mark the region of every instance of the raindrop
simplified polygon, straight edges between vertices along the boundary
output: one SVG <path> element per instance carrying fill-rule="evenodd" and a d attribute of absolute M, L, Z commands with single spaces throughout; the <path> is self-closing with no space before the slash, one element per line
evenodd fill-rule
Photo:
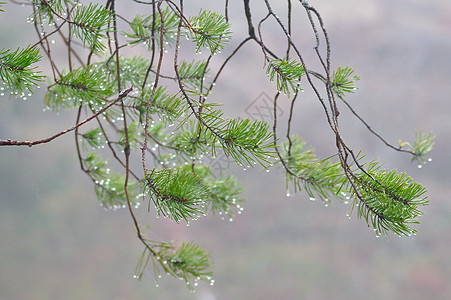
<path fill-rule="evenodd" d="M 428 158 L 427 161 L 430 162 L 432 161 L 432 158 Z"/>
<path fill-rule="evenodd" d="M 309 199 L 310 201 L 314 201 L 317 200 L 313 197 L 310 197 Z"/>
<path fill-rule="evenodd" d="M 420 165 L 419 163 L 418 168 L 421 169 L 422 167 L 421 163 Z"/>

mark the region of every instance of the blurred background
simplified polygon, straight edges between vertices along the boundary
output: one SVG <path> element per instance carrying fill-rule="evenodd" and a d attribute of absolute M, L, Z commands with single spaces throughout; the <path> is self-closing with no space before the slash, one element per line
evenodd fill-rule
<path fill-rule="evenodd" d="M 418 227 L 419 234 L 409 238 L 393 236 L 376 238 L 372 230 L 354 216 L 347 218 L 348 207 L 338 201 L 326 207 L 322 203 L 309 201 L 307 194 L 287 197 L 283 173 L 275 168 L 268 172 L 230 167 L 230 171 L 240 179 L 245 188 L 243 194 L 248 200 L 244 205 L 244 212 L 231 222 L 210 215 L 187 227 L 156 218 L 142 208 L 138 213 L 143 223 L 150 223 L 154 234 L 165 239 L 194 240 L 210 252 L 214 261 L 215 285 L 201 284 L 195 293 L 189 292 L 182 282 L 163 277 L 156 288 L 152 271 L 139 282 L 133 279 L 134 268 L 142 250 L 126 210 L 106 211 L 99 206 L 91 182 L 79 169 L 72 134 L 66 135 L 49 144 L 31 147 L 0 147 L 0 299 L 196 299 L 201 300 L 254 299 L 449 299 L 451 292 L 451 203 L 448 199 L 451 163 L 449 157 L 450 126 L 451 34 L 451 2 L 438 0 L 402 0 L 310 1 L 324 19 L 331 41 L 333 67 L 351 65 L 360 76 L 357 93 L 347 98 L 372 127 L 394 145 L 400 140 L 413 142 L 415 131 L 431 132 L 437 136 L 431 162 L 420 168 L 405 155 L 391 150 L 369 133 L 366 128 L 342 106 L 340 116 L 342 134 L 350 146 L 384 162 L 386 167 L 402 170 L 427 187 L 430 203 Z M 250 109 L 261 102 L 265 95 L 274 96 L 273 88 L 264 74 L 263 59 L 256 44 L 249 44 L 232 60 L 212 98 L 223 103 L 225 112 L 231 116 L 247 117 Z M 73 125 L 76 116 L 70 112 L 43 112 L 43 90 L 25 101 L 4 96 L 0 98 L 0 139 L 33 140 L 43 138 Z M 332 134 L 326 124 L 320 104 L 306 91 L 297 105 L 295 132 L 313 146 L 320 157 L 325 157 L 335 152 Z M 25 21 L 31 8 L 9 3 L 4 6 L 7 12 L 0 15 L 0 39 L 2 48 L 22 47 L 35 40 L 33 26 Z M 309 62 L 314 60 L 312 34 L 303 11 L 297 7 L 294 35 Z M 224 52 L 231 51 L 246 35 L 247 28 L 243 20 L 242 0 L 229 5 L 234 38 Z M 276 46 L 281 34 L 267 24 L 264 39 Z M 261 2 L 251 1 L 255 20 L 266 14 Z M 128 1 L 119 2 L 131 14 L 145 11 L 133 10 Z M 283 16 L 285 1 L 273 5 Z M 278 103 L 287 116 L 288 101 Z M 192 14 L 205 6 L 192 4 Z"/>

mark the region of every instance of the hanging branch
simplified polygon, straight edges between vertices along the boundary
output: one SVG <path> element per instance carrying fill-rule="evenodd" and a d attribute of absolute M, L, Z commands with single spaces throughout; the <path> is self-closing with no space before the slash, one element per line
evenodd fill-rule
<path fill-rule="evenodd" d="M 106 111 L 115 104 L 120 101 L 128 95 L 133 89 L 132 86 L 121 93 L 118 97 L 103 108 L 90 117 L 79 123 L 78 123 L 72 127 L 62 131 L 50 137 L 44 139 L 33 141 L 16 141 L 8 139 L 9 140 L 0 140 L 0 146 L 28 146 L 30 147 L 34 145 L 42 144 L 50 142 L 59 137 L 74 130 L 83 125 L 89 122 Z"/>
<path fill-rule="evenodd" d="M 414 143 L 399 141 L 399 147 L 390 144 L 365 121 L 345 98 L 356 91 L 359 78 L 351 67 L 332 68 L 332 50 L 326 25 L 319 11 L 305 1 L 287 1 L 287 14 L 282 17 L 270 0 L 263 1 L 266 14 L 257 20 L 249 0 L 243 0 L 242 16 L 247 26 L 247 36 L 236 44 L 232 44 L 231 19 L 228 0 L 216 11 L 201 10 L 192 16 L 186 15 L 183 0 L 129 1 L 145 9 L 131 19 L 117 11 L 115 0 L 107 0 L 105 6 L 66 0 L 34 0 L 26 4 L 32 7 L 31 18 L 38 40 L 30 47 L 0 50 L 0 78 L 6 88 L 19 97 L 39 86 L 45 77 L 36 67 L 41 61 L 40 46 L 53 74 L 44 98 L 45 107 L 54 110 L 78 110 L 74 126 L 42 140 L 30 141 L 0 140 L 0 146 L 31 146 L 50 142 L 73 130 L 75 134 L 75 146 L 81 169 L 91 180 L 99 202 L 106 209 L 127 208 L 138 238 L 145 247 L 135 270 L 135 278 L 141 279 L 147 268 L 152 268 L 157 279 L 162 272 L 183 280 L 191 290 L 202 280 L 213 284 L 209 254 L 193 242 L 168 242 L 147 239 L 145 229 L 133 210 L 145 202 L 152 223 L 158 215 L 176 222 L 192 222 L 209 214 L 231 218 L 242 211 L 239 181 L 231 175 L 217 174 L 205 159 L 215 159 L 220 151 L 228 159 L 244 169 L 258 165 L 268 170 L 274 163 L 280 165 L 286 176 L 287 196 L 304 192 L 313 200 L 319 199 L 327 206 L 334 198 L 350 204 L 350 213 L 355 210 L 378 235 L 385 234 L 411 235 L 417 231 L 412 226 L 422 214 L 420 208 L 428 204 L 425 188 L 402 172 L 383 169 L 378 161 L 365 161 L 365 156 L 349 147 L 341 135 L 339 118 L 342 105 L 361 121 L 367 129 L 389 148 L 411 155 L 413 160 L 423 164 L 432 148 L 434 136 L 417 133 Z M 250 119 L 228 118 L 211 98 L 218 97 L 213 92 L 230 63 L 251 42 L 255 42 L 261 50 L 264 70 L 275 93 L 272 110 L 273 123 Z M 311 89 L 334 136 L 335 152 L 330 157 L 318 158 L 304 140 L 297 136 L 292 121 L 302 116 L 301 95 L 305 89 Z M 292 35 L 296 20 L 305 17 L 315 40 L 311 49 L 301 49 L 299 42 Z M 263 25 L 273 20 L 279 30 L 278 45 L 287 45 L 281 50 L 269 46 Z M 117 161 L 118 170 L 110 170 L 101 150 L 106 145 L 106 150 Z M 286 100 L 291 103 L 286 121 L 279 115 L 278 102 Z M 125 55 L 129 47 L 141 47 L 145 54 L 129 57 Z M 61 54 L 67 56 L 67 67 L 54 59 Z M 58 35 L 64 44 L 56 46 L 48 39 Z M 182 59 L 206 51 L 205 59 Z M 134 159 L 141 159 L 141 166 L 137 167 L 130 162 Z M 314 62 L 307 59 L 309 50 L 314 52 Z M 279 137 L 284 120 L 287 131 Z M 295 14 L 296 5 L 304 10 L 302 14 Z M 93 114 L 81 122 L 84 112 Z M 231 54 L 224 58 L 221 50 L 227 50 Z M 168 61 L 173 68 L 163 68 Z M 310 67 L 319 65 L 318 71 Z M 120 92 L 125 85 L 131 87 Z"/>

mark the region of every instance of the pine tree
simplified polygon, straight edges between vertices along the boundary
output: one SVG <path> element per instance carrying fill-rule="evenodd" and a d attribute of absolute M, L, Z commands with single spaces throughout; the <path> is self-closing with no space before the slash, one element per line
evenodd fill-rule
<path fill-rule="evenodd" d="M 0 146 L 32 146 L 49 142 L 72 131 L 76 136 L 75 149 L 83 172 L 90 178 L 99 201 L 106 209 L 127 208 L 144 250 L 136 268 L 135 278 L 141 279 L 146 268 L 152 269 L 157 279 L 161 272 L 184 280 L 189 288 L 194 288 L 199 280 L 213 283 L 210 256 L 193 241 L 179 243 L 149 240 L 134 211 L 143 202 L 147 208 L 151 222 L 155 222 L 155 216 L 161 216 L 179 223 L 189 223 L 209 214 L 231 217 L 242 212 L 241 188 L 232 174 L 218 174 L 205 162 L 205 158 L 224 155 L 241 167 L 280 168 L 285 172 L 288 193 L 307 193 L 311 199 L 320 199 L 327 205 L 333 199 L 350 204 L 350 213 L 355 211 L 377 235 L 395 234 L 409 236 L 417 231 L 410 225 L 419 223 L 418 217 L 422 215 L 421 207 L 427 205 L 426 189 L 403 172 L 384 169 L 379 161 L 365 161 L 365 155 L 350 148 L 340 133 L 338 108 L 347 108 L 384 144 L 396 151 L 404 152 L 421 165 L 432 148 L 434 136 L 418 133 L 414 143 L 401 142 L 395 147 L 373 130 L 345 99 L 346 95 L 356 91 L 359 77 L 351 67 L 331 68 L 331 46 L 325 24 L 319 12 L 305 0 L 295 4 L 288 1 L 288 15 L 283 18 L 276 14 L 269 0 L 264 1 L 268 14 L 258 21 L 253 20 L 250 0 L 243 0 L 244 14 L 248 27 L 248 36 L 239 45 L 231 45 L 232 34 L 227 1 L 223 13 L 201 9 L 197 15 L 185 15 L 183 1 L 133 1 L 145 8 L 132 19 L 127 19 L 115 8 L 115 0 L 109 0 L 103 5 L 71 0 L 26 0 L 26 4 L 30 9 L 29 22 L 34 25 L 38 39 L 35 44 L 22 48 L 0 50 L 0 77 L 3 84 L 2 90 L 9 90 L 13 96 L 23 97 L 48 81 L 44 103 L 47 110 L 77 110 L 77 119 L 74 126 L 43 139 L 31 141 L 0 140 Z M 260 47 L 269 84 L 275 81 L 275 91 L 272 124 L 252 119 L 228 118 L 210 96 L 227 64 L 248 43 L 255 43 Z M 297 110 L 296 101 L 303 89 L 311 89 L 324 112 L 336 145 L 335 155 L 318 159 L 305 141 L 293 132 L 291 124 Z M 321 69 L 315 71 L 309 67 L 317 62 L 306 62 L 303 52 L 291 37 L 293 17 L 307 17 L 316 42 L 314 48 Z M 265 43 L 263 24 L 274 20 L 281 32 L 280 43 L 287 43 L 283 53 Z M 291 103 L 285 137 L 277 136 L 280 125 L 277 103 L 282 97 Z M 101 149 L 106 147 L 122 168 L 112 171 Z M 66 53 L 68 64 L 63 64 L 56 60 L 54 53 Z M 304 16 L 293 15 L 292 5 L 298 5 L 306 12 Z M 140 47 L 142 55 L 127 56 L 129 47 Z M 52 72 L 48 74 L 39 71 L 41 64 L 49 64 Z M 194 57 L 203 51 L 207 58 L 183 60 L 182 56 Z M 220 68 L 211 72 L 212 60 L 222 61 Z M 131 158 L 140 158 L 141 165 L 138 169 L 130 163 Z M 65 46 L 55 46 L 49 41 L 60 37 Z M 220 51 L 228 46 L 234 49 L 225 58 Z M 173 65 L 170 71 L 163 67 L 163 61 Z"/>

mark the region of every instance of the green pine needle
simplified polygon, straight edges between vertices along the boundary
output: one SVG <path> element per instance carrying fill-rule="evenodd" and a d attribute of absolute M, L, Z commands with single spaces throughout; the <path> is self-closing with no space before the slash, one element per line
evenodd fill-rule
<path fill-rule="evenodd" d="M 242 192 L 242 188 L 239 185 L 237 179 L 231 175 L 214 174 L 211 168 L 214 166 L 196 165 L 194 168 L 196 176 L 199 178 L 200 183 L 209 188 L 209 195 L 204 200 L 206 203 L 206 212 L 211 211 L 215 215 L 228 216 L 230 220 L 236 213 L 241 214 L 242 210 L 241 203 L 246 201 L 238 196 Z M 191 166 L 188 165 L 184 168 L 191 170 Z"/>
<path fill-rule="evenodd" d="M 157 12 L 153 15 L 144 16 L 142 15 L 137 15 L 129 25 L 132 32 L 124 33 L 125 36 L 129 38 L 128 43 L 131 45 L 136 45 L 140 44 L 147 47 L 150 50 L 152 50 L 152 39 L 157 46 L 159 46 L 161 33 L 163 36 L 163 40 L 164 44 L 170 46 L 174 44 L 177 33 L 177 28 L 180 20 L 176 13 L 167 7 L 160 11 L 162 12 Z M 154 32 L 152 32 L 152 28 L 154 28 Z M 161 30 L 163 24 L 163 31 Z"/>
<path fill-rule="evenodd" d="M 272 139 L 273 135 L 267 123 L 259 120 L 252 120 L 248 118 L 246 119 L 234 119 L 228 120 L 222 123 L 220 128 L 222 132 L 219 141 L 225 154 L 231 157 L 240 165 L 246 168 L 258 163 L 264 167 L 268 164 L 270 164 L 270 160 L 274 155 Z"/>
<path fill-rule="evenodd" d="M 55 84 L 49 87 L 45 99 L 45 103 L 46 107 L 58 111 L 60 108 L 71 109 L 80 105 L 84 105 L 102 107 L 106 104 L 105 99 L 115 94 L 114 81 L 110 80 L 104 70 L 100 69 L 97 69 L 95 65 L 90 65 L 92 66 L 78 68 L 67 74 L 61 76 L 61 78 L 57 79 Z"/>
<path fill-rule="evenodd" d="M 91 177 L 95 185 L 95 191 L 98 199 L 103 207 L 107 209 L 117 209 L 126 206 L 128 201 L 127 200 L 124 187 L 125 176 L 115 173 L 111 173 L 110 169 L 106 168 L 107 162 L 94 152 L 91 152 L 83 161 L 86 167 L 88 175 Z M 132 205 L 138 205 L 138 201 L 140 189 L 138 183 L 129 179 L 128 182 L 127 189 L 130 201 Z"/>
<path fill-rule="evenodd" d="M 22 49 L 18 48 L 14 51 L 7 49 L 0 49 L 0 78 L 5 85 L 10 89 L 12 94 L 24 93 L 28 91 L 32 93 L 34 87 L 38 86 L 38 82 L 42 81 L 46 77 L 36 71 L 36 67 L 32 67 L 32 65 L 40 61 L 41 57 L 38 47 L 31 47 L 29 46 Z"/>
<path fill-rule="evenodd" d="M 187 224 L 191 220 L 196 219 L 205 214 L 204 209 L 205 203 L 203 199 L 208 196 L 208 190 L 205 186 L 201 185 L 195 175 L 191 172 L 176 168 L 174 169 L 164 169 L 160 171 L 152 170 L 148 173 L 146 180 L 149 188 L 150 196 L 156 208 L 158 214 L 168 217 L 178 223 L 183 219 Z"/>
<path fill-rule="evenodd" d="M 277 90 L 282 93 L 289 96 L 291 91 L 295 93 L 297 91 L 302 90 L 299 85 L 301 77 L 306 74 L 303 66 L 297 61 L 293 59 L 283 59 L 285 60 L 271 58 L 267 58 L 267 65 L 266 72 L 271 82 L 276 81 L 277 86 Z"/>
<path fill-rule="evenodd" d="M 99 4 L 94 4 L 90 3 L 88 6 L 82 5 L 77 6 L 72 15 L 72 33 L 82 41 L 84 47 L 87 45 L 93 49 L 100 50 L 107 49 L 102 42 L 102 39 L 108 39 L 106 33 L 112 30 L 107 25 L 112 21 L 112 16 L 111 12 L 103 7 Z"/>
<path fill-rule="evenodd" d="M 161 277 L 161 271 L 176 278 L 182 279 L 190 290 L 194 290 L 200 280 L 207 282 L 213 285 L 214 281 L 211 277 L 213 272 L 211 270 L 212 264 L 209 253 L 202 249 L 192 241 L 188 242 L 184 242 L 177 248 L 173 242 L 155 242 L 147 241 L 149 247 L 145 248 L 139 260 L 135 270 L 135 278 L 141 279 L 150 261 L 152 261 L 153 269 L 156 280 Z M 149 248 L 153 250 L 151 252 Z"/>
<path fill-rule="evenodd" d="M 224 16 L 217 12 L 208 11 L 202 10 L 199 15 L 191 18 L 190 21 L 190 29 L 193 36 L 193 41 L 196 42 L 196 51 L 199 53 L 203 47 L 208 47 L 212 55 L 220 52 L 229 41 L 231 37 L 230 23 L 227 22 Z"/>
<path fill-rule="evenodd" d="M 345 93 L 354 93 L 357 89 L 355 83 L 361 78 L 357 75 L 353 75 L 354 71 L 351 67 L 347 67 L 343 68 L 340 65 L 337 70 L 333 72 L 332 76 L 331 81 L 332 90 L 340 97 L 344 97 Z"/>
<path fill-rule="evenodd" d="M 386 235 L 389 231 L 399 235 L 410 235 L 416 233 L 416 230 L 409 226 L 412 224 L 419 224 L 418 217 L 424 214 L 418 208 L 429 204 L 424 194 L 427 190 L 404 173 L 399 173 L 395 170 L 388 171 L 381 168 L 380 164 L 371 161 L 368 165 L 364 173 L 362 170 L 353 180 L 353 186 L 356 187 L 355 196 L 351 206 L 351 212 L 357 205 L 357 213 L 359 218 L 364 218 L 369 226 L 373 228 L 377 235 Z"/>
<path fill-rule="evenodd" d="M 422 163 L 426 163 L 431 158 L 427 158 L 427 154 L 432 150 L 434 143 L 435 136 L 432 135 L 432 134 L 424 135 L 421 131 L 414 134 L 416 138 L 413 144 L 399 141 L 400 147 L 407 146 L 410 151 L 414 153 L 414 155 L 411 160 L 419 162 L 418 163 L 420 167 Z"/>
<path fill-rule="evenodd" d="M 347 193 L 341 189 L 346 181 L 346 177 L 344 176 L 341 164 L 338 162 L 330 162 L 331 158 L 327 158 L 322 160 L 317 159 L 311 148 L 307 147 L 304 141 L 298 137 L 291 137 L 291 144 L 288 140 L 283 144 L 281 154 L 283 160 L 290 171 L 286 173 L 287 181 L 287 190 L 289 190 L 290 183 L 294 188 L 295 193 L 304 188 L 311 200 L 320 199 L 327 205 L 333 196 L 345 202 Z"/>

